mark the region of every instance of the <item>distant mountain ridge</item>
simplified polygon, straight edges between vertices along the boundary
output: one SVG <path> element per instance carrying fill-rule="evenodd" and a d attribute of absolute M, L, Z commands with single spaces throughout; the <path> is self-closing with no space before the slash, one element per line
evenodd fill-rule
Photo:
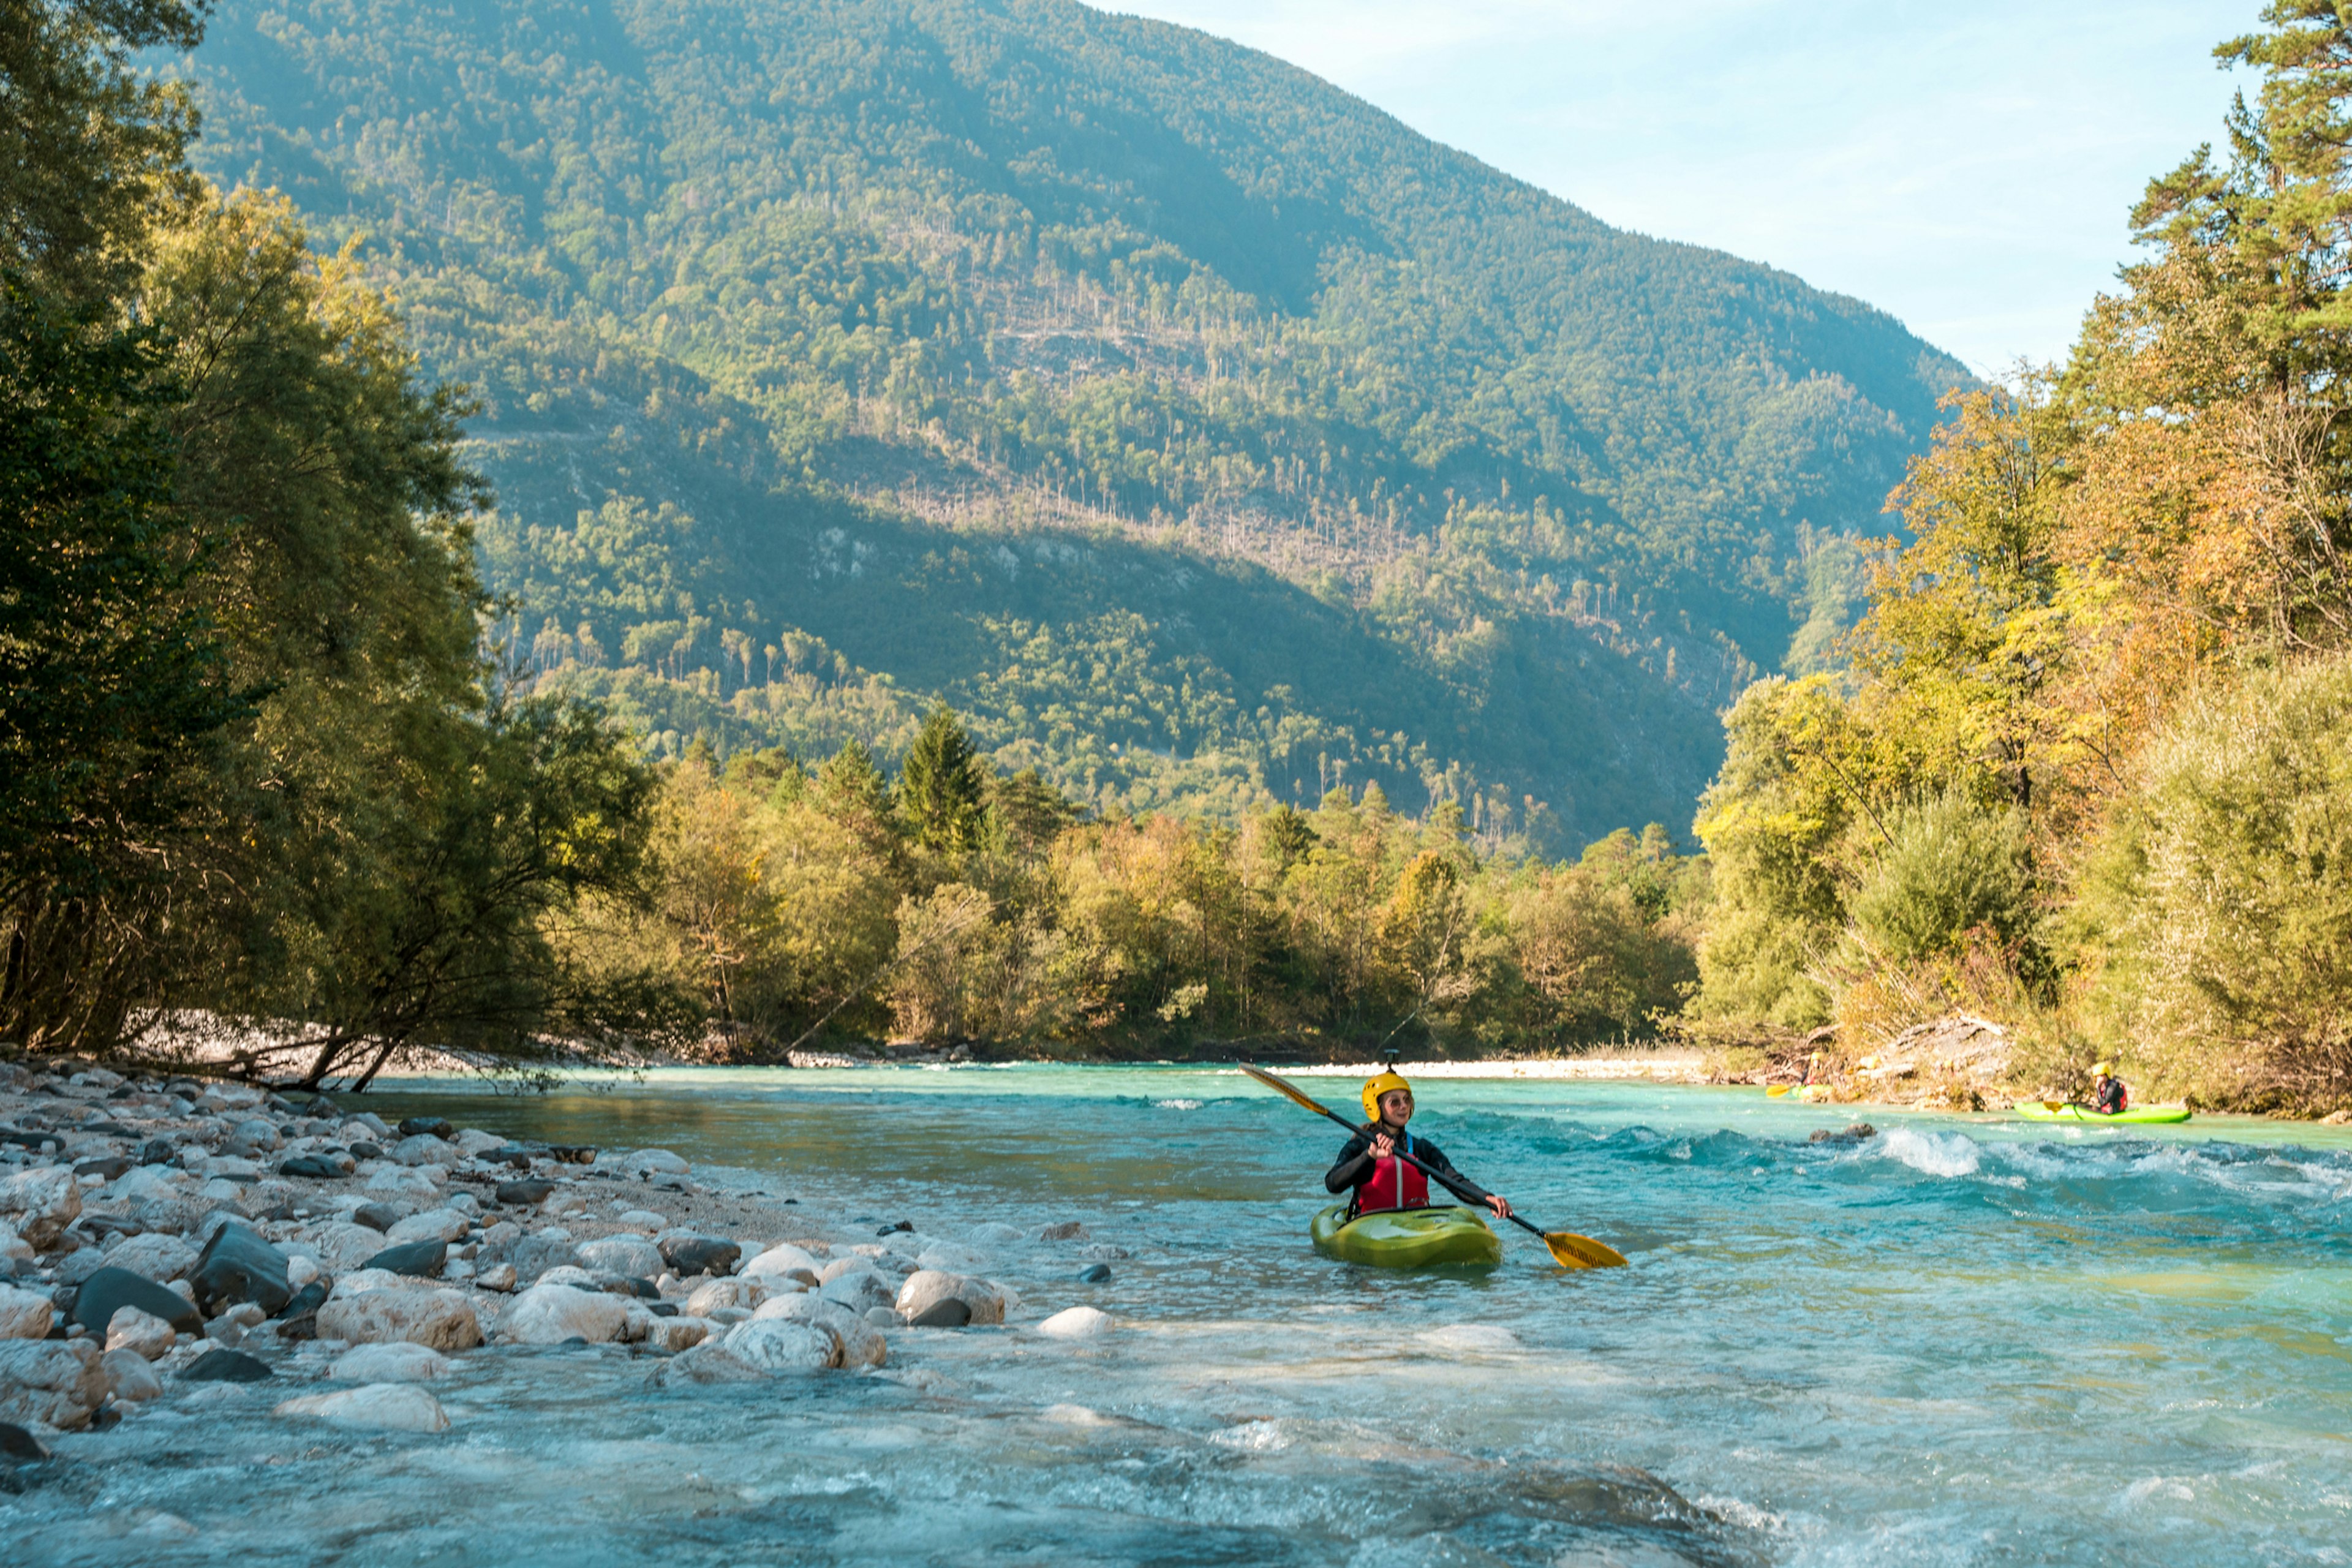
<path fill-rule="evenodd" d="M 1836 620 L 1839 541 L 1866 530 L 1962 368 L 1872 309 L 1715 252 L 1633 237 L 1427 139 L 1301 70 L 1201 34 L 1048 0 L 353 4 L 230 0 L 190 66 L 205 96 L 205 165 L 218 180 L 282 186 L 332 241 L 363 231 L 434 371 L 478 388 L 479 458 L 502 499 L 483 542 L 494 582 L 521 598 L 518 646 L 550 678 L 604 695 L 661 738 L 829 750 L 850 733 L 903 745 L 924 698 L 946 695 L 1004 764 L 1034 763 L 1100 806 L 1232 805 L 1376 781 L 1403 805 L 1452 796 L 1494 830 L 1527 827 L 1555 847 L 1628 821 L 1684 822 L 1719 752 L 1714 709 Z"/>

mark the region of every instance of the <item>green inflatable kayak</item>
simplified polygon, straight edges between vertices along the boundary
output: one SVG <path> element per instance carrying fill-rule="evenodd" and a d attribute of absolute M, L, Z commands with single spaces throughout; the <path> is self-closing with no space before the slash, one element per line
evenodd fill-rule
<path fill-rule="evenodd" d="M 2103 1114 L 2078 1104 L 2065 1104 L 2053 1110 L 2042 1100 L 2025 1100 L 2013 1105 L 2013 1113 L 2030 1120 L 2053 1121 L 2075 1121 L 2097 1124 L 2164 1124 L 2186 1122 L 2193 1113 L 2186 1107 L 2156 1105 L 2131 1108 L 2115 1114 Z"/>
<path fill-rule="evenodd" d="M 1481 1215 L 1467 1208 L 1445 1206 L 1367 1214 L 1351 1222 L 1345 1221 L 1345 1205 L 1320 1210 L 1312 1222 L 1310 1233 L 1317 1250 L 1344 1261 L 1388 1268 L 1412 1268 L 1442 1265 L 1495 1265 L 1501 1260 L 1501 1242 Z"/>

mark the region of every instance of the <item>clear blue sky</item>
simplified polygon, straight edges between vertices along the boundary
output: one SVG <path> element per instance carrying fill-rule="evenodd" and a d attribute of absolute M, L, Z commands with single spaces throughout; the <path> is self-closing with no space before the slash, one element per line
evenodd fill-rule
<path fill-rule="evenodd" d="M 1984 373 L 2064 353 L 2084 308 L 2130 252 L 2125 216 L 2145 183 L 2205 141 L 2218 142 L 2231 92 L 2246 76 L 2216 68 L 2210 47 L 2254 25 L 2257 0 L 1109 0 L 1107 8 L 1192 26 L 1284 58 L 1358 94 L 1420 131 L 1562 196 L 1616 226 L 1719 247 L 1874 303 Z"/>

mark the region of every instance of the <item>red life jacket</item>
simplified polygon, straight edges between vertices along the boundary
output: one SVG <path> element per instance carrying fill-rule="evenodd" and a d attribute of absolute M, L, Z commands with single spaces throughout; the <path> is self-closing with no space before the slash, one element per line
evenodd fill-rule
<path fill-rule="evenodd" d="M 1360 1213 L 1429 1206 L 1428 1184 L 1421 1170 L 1391 1156 L 1376 1159 L 1372 1175 L 1359 1188 L 1356 1209 Z M 1410 1132 L 1397 1134 L 1398 1147 L 1409 1153 L 1412 1150 Z"/>

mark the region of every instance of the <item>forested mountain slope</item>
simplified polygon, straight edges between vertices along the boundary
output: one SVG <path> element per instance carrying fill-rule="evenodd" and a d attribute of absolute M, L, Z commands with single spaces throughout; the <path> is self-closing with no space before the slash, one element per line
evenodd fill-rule
<path fill-rule="evenodd" d="M 404 302 L 430 370 L 476 387 L 478 458 L 501 496 L 482 539 L 493 583 L 520 596 L 518 648 L 549 676 L 604 693 L 661 736 L 829 750 L 850 734 L 900 746 L 924 698 L 946 695 L 1007 765 L 1033 762 L 1097 805 L 1224 804 L 1376 780 L 1403 806 L 1450 795 L 1491 828 L 1528 825 L 1553 841 L 1655 817 L 1680 825 L 1721 752 L 1715 710 L 1837 615 L 1837 539 L 1865 530 L 1962 369 L 1868 307 L 1719 254 L 1628 235 L 1424 138 L 1307 74 L 1203 35 L 1048 0 L 228 1 L 191 61 L 207 114 L 198 157 L 218 180 L 283 186 L 331 240 L 354 236 Z"/>

